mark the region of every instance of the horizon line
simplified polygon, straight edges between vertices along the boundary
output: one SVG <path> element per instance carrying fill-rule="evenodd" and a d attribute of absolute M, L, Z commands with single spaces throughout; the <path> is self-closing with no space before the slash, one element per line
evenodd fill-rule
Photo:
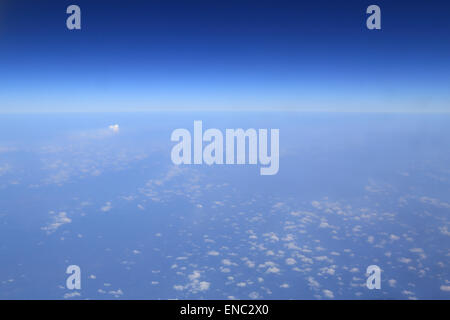
<path fill-rule="evenodd" d="M 0 110 L 0 114 L 72 114 L 77 113 L 75 114 L 114 113 L 170 113 L 179 112 L 183 113 L 198 112 L 209 112 L 213 113 L 220 112 L 238 113 L 242 112 L 255 113 L 328 113 L 341 113 L 384 114 L 450 114 L 450 110 L 373 110 L 330 110 L 324 109 L 320 110 L 308 109 L 188 109 L 181 109 L 172 108 L 168 109 L 149 109 L 115 110 L 33 110 L 11 111 L 4 111 Z"/>

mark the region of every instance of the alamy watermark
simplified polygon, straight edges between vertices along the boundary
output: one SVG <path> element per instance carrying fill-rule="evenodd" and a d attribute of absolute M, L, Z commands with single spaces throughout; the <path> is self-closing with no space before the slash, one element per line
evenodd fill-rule
<path fill-rule="evenodd" d="M 66 12 L 66 13 L 71 15 L 66 19 L 66 25 L 69 30 L 80 30 L 81 28 L 81 10 L 79 6 L 77 5 L 71 5 L 67 7 Z"/>
<path fill-rule="evenodd" d="M 366 275 L 368 275 L 368 277 L 366 283 L 367 288 L 371 290 L 374 289 L 381 289 L 381 269 L 379 266 L 375 265 L 371 265 L 367 267 L 366 271 Z"/>
<path fill-rule="evenodd" d="M 71 5 L 66 8 L 66 13 L 71 15 L 66 18 L 66 25 L 69 30 L 81 30 L 81 8 L 77 5 Z M 381 8 L 377 5 L 369 5 L 366 10 L 366 14 L 371 14 L 366 20 L 366 25 L 369 30 L 381 30 Z"/>
<path fill-rule="evenodd" d="M 240 164 L 261 165 L 260 172 L 261 175 L 276 175 L 279 169 L 279 129 L 270 129 L 270 150 L 268 150 L 269 139 L 268 134 L 268 129 L 248 129 L 244 131 L 243 129 L 225 129 L 225 143 L 223 133 L 217 129 L 211 128 L 203 132 L 203 126 L 202 121 L 194 121 L 193 140 L 189 130 L 180 128 L 173 131 L 171 135 L 171 141 L 178 142 L 172 149 L 171 154 L 171 159 L 173 163 L 177 165 L 184 164 L 228 164 L 226 165 Z M 209 143 L 203 148 L 203 142 Z"/>
<path fill-rule="evenodd" d="M 69 265 L 66 270 L 66 274 L 70 274 L 70 275 L 66 280 L 66 285 L 67 289 L 72 290 L 77 289 L 77 290 L 81 289 L 81 270 L 79 266 L 77 265 Z"/>
<path fill-rule="evenodd" d="M 369 30 L 380 30 L 381 28 L 381 10 L 379 6 L 375 5 L 371 5 L 367 8 L 366 13 L 371 15 L 366 19 L 366 25 Z"/>

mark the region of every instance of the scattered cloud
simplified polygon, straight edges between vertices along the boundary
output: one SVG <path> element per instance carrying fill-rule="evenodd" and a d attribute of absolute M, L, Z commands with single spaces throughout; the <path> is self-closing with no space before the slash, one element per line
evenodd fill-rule
<path fill-rule="evenodd" d="M 48 225 L 40 229 L 45 230 L 48 234 L 52 233 L 58 229 L 60 227 L 65 224 L 71 223 L 73 221 L 68 217 L 66 212 L 60 212 L 56 214 L 55 212 L 51 211 L 50 213 L 53 217 L 52 222 Z"/>
<path fill-rule="evenodd" d="M 111 202 L 106 202 L 106 204 L 105 205 L 101 207 L 101 211 L 106 212 L 110 211 L 112 209 L 112 205 Z"/>
<path fill-rule="evenodd" d="M 113 124 L 115 125 L 109 125 L 109 127 L 108 127 L 112 132 L 117 133 L 119 132 L 119 125 L 117 124 Z"/>
<path fill-rule="evenodd" d="M 334 297 L 334 295 L 332 291 L 327 289 L 324 289 L 323 292 L 324 296 L 328 298 L 333 299 Z"/>

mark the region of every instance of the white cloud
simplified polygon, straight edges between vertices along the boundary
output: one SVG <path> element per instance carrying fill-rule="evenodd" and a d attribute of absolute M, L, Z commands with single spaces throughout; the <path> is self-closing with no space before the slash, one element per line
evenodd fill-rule
<path fill-rule="evenodd" d="M 116 133 L 119 132 L 119 125 L 117 124 L 113 124 L 115 125 L 111 125 L 108 127 L 112 132 Z"/>
<path fill-rule="evenodd" d="M 450 231 L 449 231 L 447 226 L 442 226 L 444 227 L 439 227 L 440 232 L 445 235 L 450 236 Z"/>
<path fill-rule="evenodd" d="M 408 258 L 403 257 L 398 259 L 399 262 L 407 264 L 411 262 L 412 260 Z"/>
<path fill-rule="evenodd" d="M 114 125 L 109 125 L 107 128 L 103 127 L 103 128 L 84 130 L 72 133 L 69 138 L 76 139 L 82 139 L 93 140 L 104 139 L 110 137 L 119 133 L 119 125 L 117 124 L 112 124 Z"/>
<path fill-rule="evenodd" d="M 209 289 L 210 285 L 210 283 L 205 281 L 201 281 L 200 283 L 199 281 L 198 287 L 199 291 L 204 291 Z"/>
<path fill-rule="evenodd" d="M 110 294 L 117 298 L 123 295 L 123 291 L 120 289 L 116 290 L 113 290 L 109 291 L 109 295 Z"/>
<path fill-rule="evenodd" d="M 334 298 L 334 296 L 333 292 L 327 289 L 325 289 L 324 288 L 323 293 L 325 296 L 326 297 L 332 299 Z"/>
<path fill-rule="evenodd" d="M 440 288 L 441 291 L 450 292 L 450 285 L 441 285 Z"/>
<path fill-rule="evenodd" d="M 266 233 L 262 235 L 267 238 L 272 242 L 277 242 L 279 241 L 279 237 L 273 232 L 268 232 L 270 233 Z"/>
<path fill-rule="evenodd" d="M 237 266 L 237 264 L 232 262 L 228 259 L 224 259 L 222 260 L 222 264 L 223 264 L 227 266 Z"/>
<path fill-rule="evenodd" d="M 312 277 L 308 277 L 308 283 L 310 287 L 316 289 L 320 286 L 318 282 Z"/>
<path fill-rule="evenodd" d="M 277 274 L 280 273 L 280 269 L 276 267 L 271 267 L 267 269 L 266 273 L 273 273 Z"/>
<path fill-rule="evenodd" d="M 420 200 L 423 203 L 432 205 L 438 207 L 450 208 L 450 204 L 449 203 L 443 202 L 438 199 L 427 197 L 421 197 Z"/>
<path fill-rule="evenodd" d="M 256 292 L 254 291 L 250 293 L 249 296 L 250 299 L 259 299 L 260 297 L 260 295 Z"/>
<path fill-rule="evenodd" d="M 193 273 L 188 276 L 189 280 L 192 280 L 190 281 L 200 278 L 200 272 L 198 271 L 194 271 Z"/>
<path fill-rule="evenodd" d="M 81 296 L 81 294 L 79 292 L 75 291 L 76 292 L 68 293 L 64 294 L 64 299 L 75 298 L 73 297 Z"/>
<path fill-rule="evenodd" d="M 254 268 L 255 267 L 255 263 L 253 261 L 249 260 L 248 260 L 245 262 L 248 267 L 250 268 Z"/>
<path fill-rule="evenodd" d="M 287 258 L 285 261 L 287 265 L 292 265 L 296 264 L 296 260 L 292 258 Z"/>
<path fill-rule="evenodd" d="M 325 267 L 320 269 L 321 272 L 329 275 L 334 275 L 335 273 L 335 269 L 333 269 L 337 266 L 333 266 L 329 267 Z M 319 275 L 321 275 L 320 273 Z"/>
<path fill-rule="evenodd" d="M 313 207 L 319 209 L 321 207 L 319 202 L 317 201 L 312 201 L 311 204 Z"/>
<path fill-rule="evenodd" d="M 110 211 L 112 208 L 111 202 L 106 202 L 106 204 L 105 205 L 101 207 L 101 211 L 106 212 Z"/>
<path fill-rule="evenodd" d="M 194 293 L 195 293 L 199 291 L 205 291 L 209 289 L 211 284 L 209 283 L 211 282 L 204 281 L 200 281 L 201 273 L 200 271 L 194 270 L 191 274 L 187 275 L 190 282 L 185 285 L 186 286 L 178 285 L 174 285 L 174 289 L 178 291 L 189 290 L 189 292 Z"/>
<path fill-rule="evenodd" d="M 397 282 L 395 279 L 390 279 L 389 278 L 388 283 L 390 287 L 395 287 Z"/>
<path fill-rule="evenodd" d="M 65 212 L 61 212 L 58 214 L 54 214 L 53 210 L 52 212 L 49 212 L 54 215 L 53 218 L 53 222 L 47 226 L 40 228 L 43 230 L 47 231 L 48 235 L 49 234 L 55 231 L 61 226 L 65 224 L 71 223 L 72 220 L 71 219 L 67 217 L 67 213 Z"/>

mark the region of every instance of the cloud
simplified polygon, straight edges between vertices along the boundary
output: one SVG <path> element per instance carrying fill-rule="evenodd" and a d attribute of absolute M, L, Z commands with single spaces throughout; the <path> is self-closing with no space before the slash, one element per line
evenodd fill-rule
<path fill-rule="evenodd" d="M 312 201 L 311 204 L 314 208 L 318 208 L 319 209 L 321 207 L 319 202 L 317 201 Z"/>
<path fill-rule="evenodd" d="M 421 203 L 432 205 L 437 207 L 450 208 L 450 204 L 439 200 L 440 199 L 437 199 L 429 197 L 422 197 L 419 199 Z"/>
<path fill-rule="evenodd" d="M 112 208 L 111 202 L 106 202 L 106 204 L 105 205 L 101 207 L 101 211 L 106 212 L 110 211 Z"/>
<path fill-rule="evenodd" d="M 450 292 L 450 285 L 441 285 L 440 288 L 441 291 Z"/>
<path fill-rule="evenodd" d="M 250 260 L 246 260 L 245 263 L 249 268 L 253 268 L 255 267 L 255 263 L 254 262 Z"/>
<path fill-rule="evenodd" d="M 447 227 L 448 226 L 443 226 L 445 227 L 441 227 L 439 228 L 440 232 L 444 235 L 450 236 L 450 232 Z"/>
<path fill-rule="evenodd" d="M 319 288 L 320 285 L 319 284 L 313 277 L 308 277 L 308 284 L 311 288 L 315 289 Z"/>
<path fill-rule="evenodd" d="M 108 292 L 110 294 L 117 298 L 123 295 L 123 291 L 120 289 L 116 290 L 112 290 Z"/>
<path fill-rule="evenodd" d="M 276 267 L 271 267 L 267 269 L 266 273 L 273 273 L 277 274 L 280 273 L 280 269 Z"/>
<path fill-rule="evenodd" d="M 198 271 L 194 271 L 193 273 L 188 276 L 189 280 L 191 280 L 192 281 L 197 279 L 200 278 L 200 272 Z"/>
<path fill-rule="evenodd" d="M 267 238 L 272 242 L 277 242 L 279 241 L 279 237 L 273 232 L 269 232 L 271 233 L 266 233 L 262 235 Z"/>
<path fill-rule="evenodd" d="M 332 267 L 325 267 L 320 269 L 321 273 L 318 275 L 322 275 L 322 273 L 330 275 L 334 275 L 335 273 L 335 266 L 330 266 Z"/>
<path fill-rule="evenodd" d="M 391 279 L 387 281 L 389 282 L 388 283 L 390 287 L 395 287 L 397 282 L 395 279 Z"/>
<path fill-rule="evenodd" d="M 204 291 L 209 289 L 210 285 L 210 283 L 205 281 L 201 281 L 200 283 L 199 281 L 198 287 L 199 291 Z"/>
<path fill-rule="evenodd" d="M 67 213 L 65 212 L 61 212 L 55 215 L 56 214 L 52 211 L 49 213 L 53 215 L 53 222 L 46 226 L 41 228 L 43 230 L 47 231 L 48 234 L 52 233 L 58 229 L 61 226 L 68 223 L 71 223 L 72 221 L 71 219 L 67 217 Z"/>
<path fill-rule="evenodd" d="M 64 299 L 75 298 L 73 297 L 81 296 L 81 294 L 80 293 L 75 291 L 76 292 L 68 293 L 64 294 Z"/>
<path fill-rule="evenodd" d="M 222 260 L 222 264 L 223 264 L 227 266 L 237 266 L 237 264 L 233 262 L 228 259 L 224 259 Z"/>
<path fill-rule="evenodd" d="M 287 265 L 292 265 L 296 264 L 296 260 L 292 258 L 287 258 L 285 261 Z"/>
<path fill-rule="evenodd" d="M 326 256 L 317 256 L 313 258 L 318 261 L 323 261 L 332 262 L 334 261 Z"/>
<path fill-rule="evenodd" d="M 254 291 L 250 293 L 249 296 L 250 299 L 259 299 L 260 297 L 260 295 L 256 292 Z"/>
<path fill-rule="evenodd" d="M 79 131 L 71 134 L 70 137 L 74 139 L 86 139 L 90 140 L 101 139 L 107 138 L 115 135 L 119 133 L 119 125 L 117 124 L 112 124 L 114 125 L 109 125 L 108 128 L 91 129 L 87 130 Z"/>
<path fill-rule="evenodd" d="M 323 292 L 324 296 L 328 298 L 333 299 L 334 297 L 334 296 L 333 292 L 327 289 L 324 289 Z"/>
<path fill-rule="evenodd" d="M 117 124 L 113 124 L 115 125 L 111 125 L 108 127 L 112 132 L 116 133 L 119 132 L 119 125 Z"/>
<path fill-rule="evenodd" d="M 407 264 L 411 262 L 412 260 L 408 258 L 403 257 L 398 259 L 399 262 Z"/>
<path fill-rule="evenodd" d="M 180 285 L 174 285 L 173 288 L 178 291 L 188 290 L 191 293 L 196 293 L 199 291 L 205 291 L 209 289 L 211 284 L 210 283 L 210 282 L 205 281 L 201 281 L 199 280 L 201 276 L 201 272 L 197 270 L 194 270 L 191 274 L 187 275 L 190 282 L 185 285 L 186 286 Z"/>
<path fill-rule="evenodd" d="M 398 240 L 401 238 L 399 236 L 392 234 L 390 236 L 391 241 L 392 240 Z"/>

